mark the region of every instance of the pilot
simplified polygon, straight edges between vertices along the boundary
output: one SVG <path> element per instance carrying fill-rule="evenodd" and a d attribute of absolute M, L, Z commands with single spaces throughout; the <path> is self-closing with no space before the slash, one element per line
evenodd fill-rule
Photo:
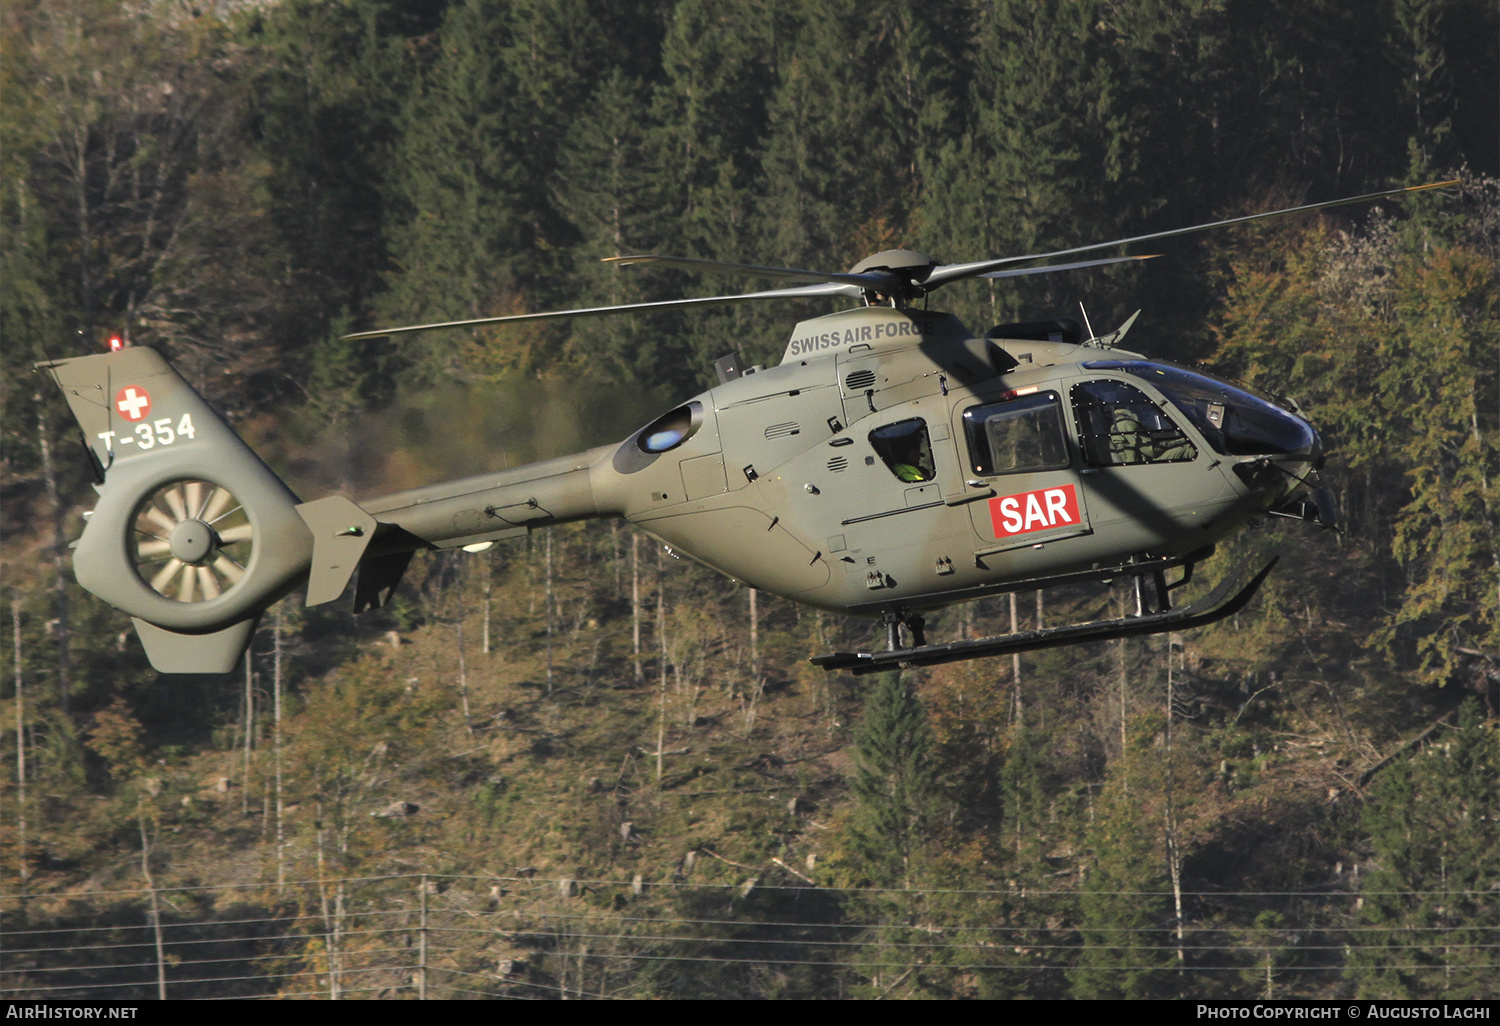
<path fill-rule="evenodd" d="M 931 460 L 924 460 L 923 446 L 925 431 L 914 431 L 909 434 L 894 441 L 888 465 L 892 471 L 901 481 L 911 483 L 920 483 L 931 479 L 932 473 L 922 468 Z"/>
<path fill-rule="evenodd" d="M 1115 464 L 1132 464 L 1148 461 L 1143 448 L 1148 444 L 1148 438 L 1137 416 L 1128 406 L 1120 405 L 1112 409 L 1112 418 L 1109 430 L 1109 445 L 1110 463 Z"/>
<path fill-rule="evenodd" d="M 1171 431 L 1175 437 L 1159 438 L 1147 432 L 1136 413 L 1128 406 L 1120 405 L 1113 410 L 1109 436 L 1109 450 L 1113 464 L 1171 462 L 1196 458 L 1196 448 L 1168 422 L 1160 426 Z"/>

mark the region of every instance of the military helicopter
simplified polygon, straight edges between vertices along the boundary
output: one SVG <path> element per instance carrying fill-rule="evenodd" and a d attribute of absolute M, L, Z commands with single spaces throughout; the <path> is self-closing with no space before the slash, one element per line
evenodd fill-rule
<path fill-rule="evenodd" d="M 77 420 L 97 481 L 98 501 L 74 550 L 75 576 L 82 587 L 131 616 L 152 666 L 164 673 L 231 671 L 269 605 L 305 584 L 308 606 L 339 599 L 353 578 L 355 613 L 388 603 L 415 550 L 460 548 L 473 553 L 553 524 L 620 516 L 674 549 L 753 587 L 827 610 L 883 620 L 886 651 L 830 653 L 812 661 L 826 669 L 859 673 L 1193 627 L 1228 616 L 1247 602 L 1275 564 L 1240 568 L 1198 601 L 1179 607 L 1172 599 L 1219 540 L 1254 518 L 1278 514 L 1332 527 L 1334 508 L 1317 474 L 1325 459 L 1321 437 L 1293 402 L 1120 348 L 1135 317 L 1103 336 L 1069 319 L 1003 324 L 977 336 L 952 315 L 925 308 L 928 295 L 953 281 L 1069 271 L 1150 256 L 1056 260 L 1194 232 L 1451 185 L 1442 182 L 1289 208 L 1046 253 L 949 264 L 909 250 L 882 251 L 839 273 L 648 255 L 611 258 L 618 265 L 642 264 L 800 282 L 769 291 L 458 321 L 358 333 L 348 338 L 720 303 L 827 296 L 857 300 L 859 306 L 797 323 L 778 367 L 742 367 L 733 355 L 718 361 L 718 385 L 674 407 L 617 444 L 357 503 L 338 494 L 302 503 L 159 354 L 144 346 L 45 363 Z M 1133 616 L 930 645 L 922 611 L 987 595 L 1110 578 L 1135 582 Z"/>

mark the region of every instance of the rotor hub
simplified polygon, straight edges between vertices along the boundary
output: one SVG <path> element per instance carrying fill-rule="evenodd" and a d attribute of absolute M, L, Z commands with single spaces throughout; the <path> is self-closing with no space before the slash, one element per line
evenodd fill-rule
<path fill-rule="evenodd" d="M 887 279 L 885 283 L 865 289 L 864 296 L 867 303 L 873 305 L 887 301 L 896 308 L 903 308 L 927 292 L 923 284 L 939 263 L 936 259 L 916 251 L 896 249 L 879 252 L 862 260 L 851 269 L 851 274 L 879 275 Z"/>
<path fill-rule="evenodd" d="M 926 276 L 924 269 L 928 269 L 939 266 L 939 261 L 927 255 L 912 250 L 896 249 L 879 252 L 863 259 L 851 269 L 851 273 L 861 273 L 876 270 L 889 270 L 903 273 L 903 277 L 920 280 Z"/>
<path fill-rule="evenodd" d="M 190 518 L 182 521 L 173 527 L 168 539 L 172 556 L 184 563 L 195 566 L 204 564 L 215 548 L 215 536 L 212 527 L 204 521 Z"/>

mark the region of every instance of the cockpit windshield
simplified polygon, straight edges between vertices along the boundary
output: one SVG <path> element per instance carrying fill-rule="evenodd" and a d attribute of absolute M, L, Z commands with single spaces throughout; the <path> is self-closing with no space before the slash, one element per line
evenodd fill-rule
<path fill-rule="evenodd" d="M 1215 450 L 1226 455 L 1292 455 L 1311 452 L 1317 443 L 1315 431 L 1304 420 L 1243 388 L 1160 361 L 1089 361 L 1083 365 L 1091 369 L 1120 371 L 1148 381 L 1182 411 Z"/>

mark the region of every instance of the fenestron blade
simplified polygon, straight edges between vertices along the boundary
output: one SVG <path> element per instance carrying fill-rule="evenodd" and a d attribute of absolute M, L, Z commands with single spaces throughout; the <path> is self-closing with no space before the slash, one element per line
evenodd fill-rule
<path fill-rule="evenodd" d="M 560 318 L 595 316 L 645 310 L 676 308 L 757 300 L 830 296 L 839 295 L 857 297 L 863 292 L 859 286 L 834 283 L 826 283 L 791 288 L 731 295 L 641 303 L 505 316 L 389 328 L 343 335 L 344 340 L 368 339 L 427 330 L 462 328 Z"/>
<path fill-rule="evenodd" d="M 231 585 L 239 582 L 244 574 L 244 568 L 226 556 L 221 554 L 213 563 L 213 567 L 228 580 Z"/>
<path fill-rule="evenodd" d="M 221 589 L 212 569 L 207 566 L 200 566 L 196 568 L 199 585 L 203 592 L 205 599 L 217 598 L 221 593 Z"/>
<path fill-rule="evenodd" d="M 1404 187 L 1222 220 L 1183 228 L 1152 233 L 1050 252 L 939 266 L 926 277 L 925 285 L 928 291 L 944 283 L 983 275 L 988 271 L 1019 262 L 1048 259 L 1134 243 L 1166 238 L 1302 212 L 1306 212 L 1455 185 L 1461 180 L 1457 179 L 1411 187 Z"/>
<path fill-rule="evenodd" d="M 154 525 L 169 533 L 175 528 L 176 522 L 174 521 L 158 508 L 153 505 L 149 505 L 142 511 L 142 515 Z"/>
<path fill-rule="evenodd" d="M 187 505 L 181 483 L 166 490 L 163 495 L 164 500 L 167 504 L 176 520 L 180 522 L 188 518 Z"/>
<path fill-rule="evenodd" d="M 178 559 L 174 558 L 151 579 L 151 587 L 159 593 L 164 594 L 172 579 L 178 571 L 186 565 Z"/>
<path fill-rule="evenodd" d="M 190 603 L 194 601 L 195 593 L 195 586 L 198 578 L 194 567 L 187 567 L 183 574 L 177 598 L 179 602 Z"/>
<path fill-rule="evenodd" d="M 203 509 L 202 503 L 204 482 L 196 480 L 191 480 L 185 483 L 185 492 L 186 506 L 189 516 L 197 518 Z"/>
<path fill-rule="evenodd" d="M 145 559 L 161 556 L 171 551 L 171 546 L 169 540 L 159 539 L 138 542 L 137 551 L 139 556 Z"/>
<path fill-rule="evenodd" d="M 207 505 L 199 518 L 211 524 L 222 515 L 233 498 L 232 494 L 226 489 L 217 487 L 210 497 Z"/>
<path fill-rule="evenodd" d="M 220 543 L 226 545 L 249 540 L 253 537 L 253 527 L 248 523 L 228 528 L 218 533 Z"/>

